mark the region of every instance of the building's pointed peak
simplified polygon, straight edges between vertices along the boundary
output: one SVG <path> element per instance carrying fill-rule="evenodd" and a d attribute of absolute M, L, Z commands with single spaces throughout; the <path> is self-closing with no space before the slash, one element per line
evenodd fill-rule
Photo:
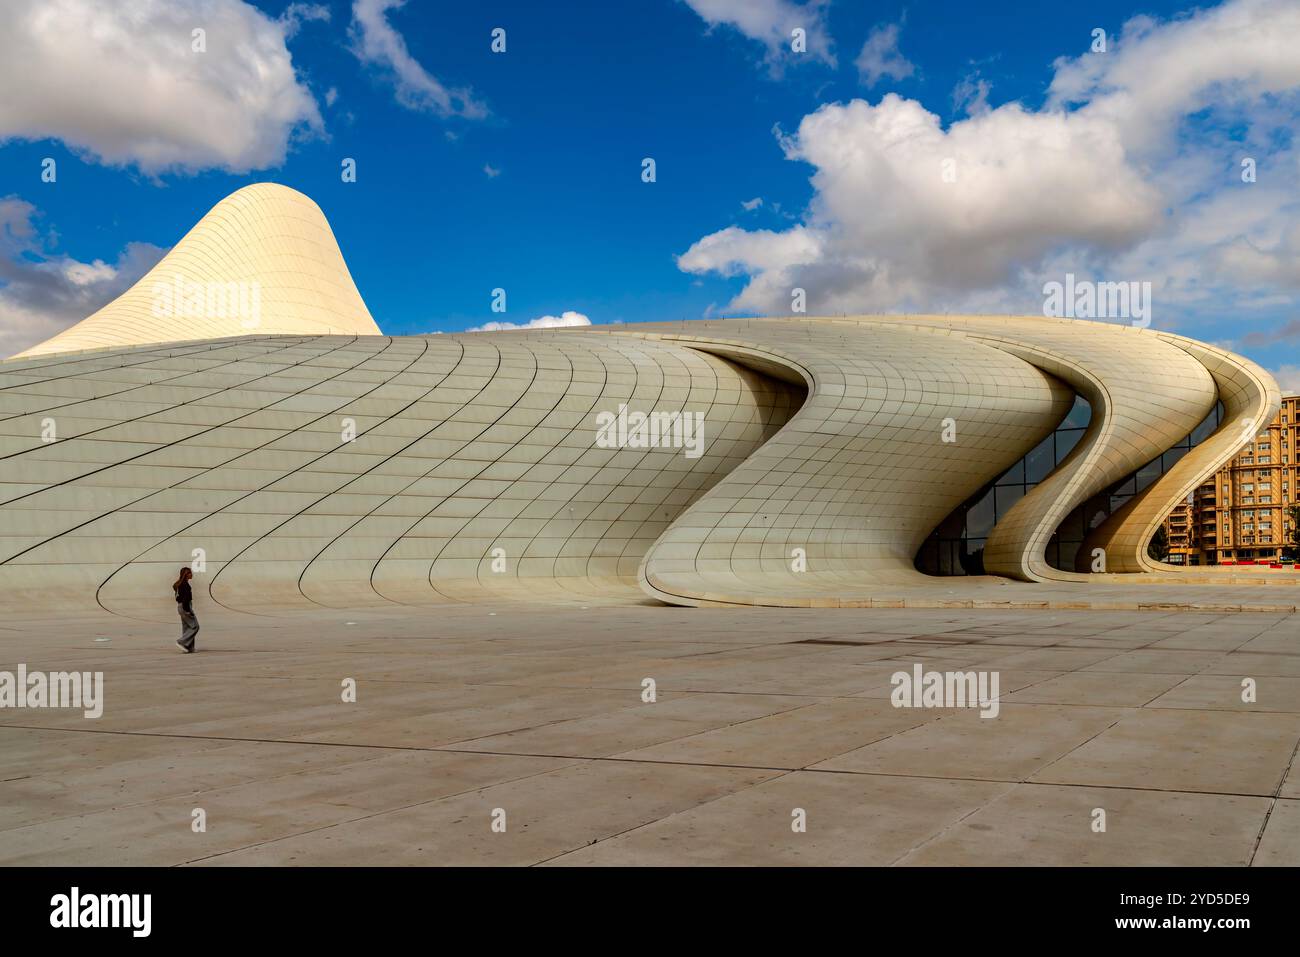
<path fill-rule="evenodd" d="M 330 226 L 319 206 L 302 192 L 270 181 L 243 187 L 220 201 L 134 286 L 92 315 L 55 336 L 19 354 L 25 356 L 99 348 L 259 334 L 324 334 L 381 335 L 353 281 Z"/>

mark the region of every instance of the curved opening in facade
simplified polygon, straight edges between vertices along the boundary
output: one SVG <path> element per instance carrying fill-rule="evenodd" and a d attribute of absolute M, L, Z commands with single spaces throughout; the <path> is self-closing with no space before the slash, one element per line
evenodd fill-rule
<path fill-rule="evenodd" d="M 983 575 L 983 546 L 992 529 L 1020 499 L 1055 470 L 1083 438 L 1091 419 L 1091 405 L 1078 395 L 1075 404 L 1057 429 L 1026 455 L 955 510 L 929 535 L 916 556 L 915 567 L 925 574 L 937 576 Z M 1138 493 L 1151 485 L 1192 449 L 1216 430 L 1224 413 L 1221 401 L 1189 435 L 1158 457 L 1092 497 L 1069 513 L 1051 537 L 1044 556 L 1052 567 L 1065 571 L 1088 570 L 1075 567 L 1080 548 L 1087 535 Z"/>

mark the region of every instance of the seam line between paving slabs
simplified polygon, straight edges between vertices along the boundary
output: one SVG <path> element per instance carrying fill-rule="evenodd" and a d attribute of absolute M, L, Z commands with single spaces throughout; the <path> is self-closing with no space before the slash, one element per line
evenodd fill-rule
<path fill-rule="evenodd" d="M 1286 773 L 1285 769 L 1272 798 L 1268 795 L 1251 793 L 1158 788 L 1126 785 L 1097 784 L 1024 780 L 1017 782 L 1008 782 L 1007 789 L 939 831 L 923 840 L 899 857 L 890 862 L 891 866 L 936 840 L 979 811 L 989 806 L 1018 786 L 1092 789 L 1134 791 L 1146 793 L 1196 795 L 1266 799 L 1270 802 L 1256 836 L 1250 857 L 1244 866 L 1252 864 L 1269 818 L 1277 800 L 1275 795 L 1285 781 Z M 924 775 L 901 775 L 882 772 L 846 772 L 851 773 L 878 773 L 884 776 L 915 777 L 929 777 Z M 963 778 L 934 778 L 940 780 L 986 780 Z M 987 783 L 1001 783 L 993 780 Z"/>
<path fill-rule="evenodd" d="M 600 757 L 583 755 L 524 752 L 492 752 L 471 748 L 455 748 L 449 745 L 418 746 L 413 745 L 350 744 L 340 741 L 299 741 L 274 737 L 225 737 L 209 735 L 178 735 L 157 731 L 88 731 L 82 728 L 51 728 L 21 724 L 5 724 L 2 728 L 13 728 L 19 731 L 56 731 L 85 735 L 133 735 L 143 737 L 169 737 L 176 740 L 245 742 L 252 744 L 312 745 L 316 748 L 370 748 L 384 752 L 442 752 L 458 754 L 481 754 L 507 758 L 553 758 L 568 761 L 606 761 L 635 765 L 656 765 L 728 768 L 744 771 L 806 771 L 810 774 L 834 774 L 857 775 L 866 778 L 922 778 L 927 780 L 982 781 L 986 784 L 1025 784 L 1033 787 L 1056 788 L 1064 787 L 1101 789 L 1105 791 L 1141 791 L 1164 794 L 1213 794 L 1220 797 L 1274 797 L 1274 792 L 1263 794 L 1244 791 L 1188 791 L 1182 788 L 1155 788 L 1129 784 L 1093 784 L 1056 781 L 1041 781 L 1000 778 L 954 778 L 950 776 L 926 774 L 902 774 L 896 771 L 854 771 L 809 767 L 774 767 L 763 765 L 721 765 L 709 762 L 667 761 L 663 759 Z"/>
<path fill-rule="evenodd" d="M 937 839 L 968 818 L 988 806 L 1018 785 L 1030 784 L 1029 777 L 1042 773 L 1067 756 L 1115 726 L 1128 715 L 1122 715 L 1109 724 L 1062 754 L 1018 781 L 1010 784 L 1005 790 L 960 818 L 914 845 L 906 852 L 889 863 L 893 865 Z"/>
<path fill-rule="evenodd" d="M 193 795 L 198 795 L 238 787 L 280 780 L 298 775 L 346 768 L 380 759 L 384 755 L 363 756 L 328 767 L 287 770 L 281 773 L 203 788 L 184 790 L 148 799 L 113 805 L 109 807 L 89 808 L 77 813 L 65 814 L 43 820 L 9 826 L 0 827 L 0 836 L 6 832 L 83 818 L 107 812 L 148 806 Z M 256 740 L 244 742 L 234 741 L 230 743 L 248 743 L 274 745 L 288 744 L 288 742 Z M 15 778 L 0 780 L 0 783 L 43 777 L 29 774 Z M 109 768 L 108 764 L 95 765 L 96 770 Z M 320 744 L 308 744 L 303 747 L 318 747 Z"/>
<path fill-rule="evenodd" d="M 779 770 L 783 773 L 682 810 L 676 811 L 650 822 L 639 825 L 581 847 L 572 849 L 528 866 L 536 866 L 631 832 L 645 828 L 685 813 L 690 813 L 711 804 L 798 772 L 817 774 L 841 774 L 868 777 L 874 776 L 1007 785 L 1004 789 L 990 799 L 923 840 L 885 866 L 893 866 L 905 857 L 923 847 L 979 811 L 987 807 L 1018 786 L 1041 787 L 1074 787 L 1107 790 L 1137 791 L 1151 793 L 1200 795 L 1249 798 L 1266 798 L 1266 795 L 1205 791 L 1191 791 L 1111 785 L 1078 785 L 997 779 L 940 777 L 927 775 L 875 772 L 838 771 L 808 768 L 794 769 L 773 769 L 749 766 L 698 764 L 690 765 L 675 762 L 648 761 L 639 763 L 657 764 L 664 763 L 686 766 L 730 768 L 736 770 Z M 598 758 L 589 760 L 619 760 Z"/>
<path fill-rule="evenodd" d="M 1286 768 L 1284 768 L 1280 779 L 1274 791 L 1253 845 L 1247 866 L 1254 866 L 1254 861 L 1270 820 L 1280 798 L 1280 793 L 1288 778 L 1290 771 L 1295 765 L 1297 755 L 1300 751 L 1300 737 L 1297 738 L 1297 746 L 1293 748 L 1291 758 Z"/>
<path fill-rule="evenodd" d="M 605 717 L 623 713 L 644 707 L 649 703 L 640 700 L 638 695 L 637 700 L 633 703 L 594 715 L 587 715 L 580 718 L 566 717 L 486 735 L 481 734 L 434 746 L 431 750 L 452 750 L 457 745 L 471 742 L 489 737 L 533 731 L 577 720 L 585 720 L 595 717 Z M 668 740 L 677 741 L 713 730 L 721 730 L 764 717 L 792 712 L 813 704 L 792 704 L 791 706 L 757 718 L 746 718 L 721 725 L 717 728 L 694 732 Z M 619 688 L 595 688 L 565 689 L 546 688 L 542 690 L 589 690 L 610 691 L 636 695 L 635 689 Z M 808 697 L 792 694 L 764 695 L 754 692 L 737 692 L 737 694 L 754 694 L 766 697 Z M 664 694 L 707 694 L 711 692 L 682 692 L 669 690 Z M 508 752 L 477 751 L 470 749 L 463 749 L 464 753 L 512 753 Z M 512 685 L 494 685 L 490 683 L 480 683 L 484 686 L 516 687 Z M 544 757 L 553 755 L 529 755 Z"/>
<path fill-rule="evenodd" d="M 776 770 L 782 772 L 754 783 L 743 786 L 723 794 L 700 802 L 689 808 L 675 810 L 653 820 L 629 827 L 615 833 L 580 846 L 568 849 L 550 857 L 535 861 L 526 866 L 533 867 L 542 865 L 580 851 L 671 819 L 682 814 L 694 812 L 710 805 L 765 784 L 779 780 L 794 773 L 793 769 L 738 768 L 733 766 L 697 765 L 703 767 L 724 767 L 736 770 Z"/>
<path fill-rule="evenodd" d="M 386 750 L 430 751 L 451 754 L 473 754 L 482 756 L 530 758 L 561 760 L 571 761 L 571 764 L 556 768 L 498 782 L 478 788 L 472 788 L 420 802 L 396 808 L 387 809 L 343 822 L 337 822 L 286 837 L 294 837 L 339 826 L 397 811 L 434 803 L 467 793 L 486 789 L 492 787 L 559 771 L 569 767 L 601 761 L 625 764 L 651 764 L 673 766 L 677 767 L 688 766 L 711 768 L 719 770 L 744 771 L 771 771 L 780 772 L 759 783 L 765 783 L 793 773 L 795 769 L 755 766 L 742 766 L 695 762 L 691 763 L 660 761 L 649 761 L 641 759 L 622 759 L 610 757 L 597 757 L 585 756 L 519 753 L 463 749 L 456 749 L 449 746 L 440 746 L 428 748 L 397 748 L 389 746 L 377 746 L 371 745 L 370 747 Z M 668 818 L 683 812 L 675 811 L 663 817 L 631 827 L 599 839 L 588 844 L 569 848 L 551 857 L 532 862 L 526 866 L 535 866 L 587 847 L 638 829 Z M 746 788 L 742 788 L 692 806 L 692 810 L 737 793 Z M 239 848 L 187 862 L 192 864 L 196 861 L 207 860 L 245 848 Z M 548 723 L 518 730 L 527 731 L 573 719 L 561 719 L 560 721 Z M 247 846 L 252 847 L 267 845 L 286 838 L 283 837 Z M 745 721 L 735 722 L 731 725 L 723 725 L 724 728 L 758 719 L 746 719 Z M 799 710 L 798 706 L 783 712 L 775 712 L 776 714 Z M 192 737 L 188 736 L 158 735 L 168 737 Z M 107 732 L 111 733 L 133 733 L 131 732 Z M 358 746 L 340 744 L 336 746 Z M 634 705 L 630 707 L 639 707 Z"/>
<path fill-rule="evenodd" d="M 1199 794 L 1213 796 L 1253 798 L 1267 798 L 1271 796 L 1244 792 L 1204 791 L 1096 784 L 1080 784 L 987 778 L 950 777 L 910 773 L 906 774 L 890 772 L 856 771 L 804 768 L 781 768 L 756 765 L 730 765 L 701 762 L 679 762 L 611 757 L 586 757 L 567 755 L 461 750 L 451 750 L 440 747 L 428 748 L 302 741 L 165 734 L 152 732 L 92 731 L 88 732 L 84 729 L 68 729 L 15 726 L 23 730 L 48 731 L 66 731 L 70 733 L 91 733 L 121 735 L 131 735 L 180 739 L 276 744 L 318 747 L 368 748 L 377 751 L 399 752 L 422 751 L 434 751 L 451 754 L 476 754 L 485 756 L 531 758 L 573 761 L 568 767 L 583 763 L 605 762 L 713 768 L 721 770 L 752 771 L 774 771 L 779 773 L 758 783 L 672 813 L 599 840 L 595 844 L 701 807 L 748 789 L 800 771 L 814 774 L 853 775 L 861 777 L 888 777 L 998 784 L 1008 785 L 1006 791 L 1018 785 L 1036 787 L 1073 787 L 1103 790 L 1119 790 L 1166 794 Z M 502 781 L 476 788 L 470 788 L 421 802 L 382 810 L 289 835 L 232 849 L 183 863 L 194 863 L 253 847 L 262 846 L 290 838 L 378 816 L 383 814 L 436 802 L 464 794 L 560 770 L 556 768 Z M 910 849 L 903 856 L 921 848 L 947 830 L 946 828 Z M 582 845 L 533 864 L 543 863 L 592 845 Z M 262 780 L 270 780 L 313 772 L 306 769 Z M 995 798 L 954 822 L 951 827 L 992 803 Z M 179 796 L 173 796 L 126 806 L 146 806 Z M 55 820 L 65 820 L 88 816 L 108 809 L 102 809 Z M 6 828 L 2 830 L 16 830 L 51 822 L 36 822 L 14 828 Z M 1256 851 L 1269 815 L 1266 811 L 1265 821 L 1262 825 L 1256 841 Z M 1283 782 L 1279 782 L 1271 801 L 1269 812 L 1276 803 L 1276 794 Z M 343 767 L 365 762 L 365 758 L 338 766 Z M 238 787 L 252 782 L 241 782 L 227 787 Z M 215 791 L 221 788 L 210 788 L 206 791 Z M 205 793 L 199 791 L 187 793 Z"/>
<path fill-rule="evenodd" d="M 652 760 L 612 756 L 607 759 L 629 763 L 656 764 L 722 768 L 731 768 L 739 770 L 778 770 L 782 773 L 713 799 L 696 805 L 686 810 L 693 811 L 746 790 L 763 785 L 801 771 L 813 773 L 847 774 L 860 773 L 870 774 L 870 772 L 843 772 L 826 769 L 814 769 L 807 765 L 796 768 L 769 768 L 751 765 L 730 765 L 705 762 L 677 762 L 665 760 Z M 942 715 L 936 714 L 934 717 L 912 728 L 900 729 L 893 731 L 864 745 L 858 745 L 824 758 L 818 758 L 816 763 L 836 757 L 853 750 L 887 740 L 914 728 L 919 727 L 939 719 Z M 600 839 L 587 846 L 593 846 L 600 843 L 668 819 L 686 811 L 676 811 L 650 822 L 630 828 L 606 838 Z M 822 702 L 821 701 L 764 716 L 745 720 L 722 727 L 729 728 L 781 714 L 791 714 L 797 711 L 815 707 Z M 709 729 L 659 743 L 675 743 L 720 729 Z M 530 866 L 538 866 L 575 852 L 581 848 L 566 851 L 545 860 L 536 862 Z M 915 777 L 915 775 L 888 775 L 886 776 Z M 836 696 L 828 696 L 828 700 L 837 700 Z"/>
<path fill-rule="evenodd" d="M 303 831 L 241 846 L 201 857 L 188 860 L 171 866 L 183 866 L 209 860 L 248 849 L 270 845 L 285 840 L 323 831 L 392 813 L 439 802 L 501 785 L 514 783 L 565 769 L 574 765 L 570 764 L 561 767 L 537 771 L 498 781 L 477 787 L 469 787 L 462 790 L 406 805 L 383 809 L 362 814 L 358 817 L 310 828 Z"/>
<path fill-rule="evenodd" d="M 1171 693 L 1187 681 L 1202 674 L 1183 675 L 1181 680 L 1139 705 L 1104 705 L 1070 702 L 1014 701 L 1003 695 L 1000 699 L 1004 705 L 1031 707 L 1090 708 L 1120 709 L 1134 711 L 1205 711 L 1234 714 L 1288 715 L 1300 714 L 1300 708 L 1294 711 L 1279 711 L 1256 709 L 1217 708 L 1197 706 L 1175 707 L 1171 706 L 1149 707 L 1152 701 Z M 718 689 L 667 689 L 664 694 L 681 695 L 714 695 L 808 698 L 818 699 L 815 703 L 840 700 L 887 700 L 887 698 L 870 698 L 857 694 L 821 694 L 809 692 L 774 691 L 742 691 Z M 162 672 L 140 671 L 139 675 L 161 680 L 187 678 L 225 679 L 234 678 L 256 681 L 332 681 L 326 677 L 296 677 L 273 675 L 252 675 L 236 673 Z M 501 681 L 478 682 L 440 679 L 369 678 L 366 682 L 399 685 L 436 685 L 446 687 L 539 687 L 520 679 L 520 683 Z M 1127 674 L 1157 677 L 1175 677 L 1176 673 L 1130 672 L 1067 672 L 1050 672 L 1048 676 L 1016 689 L 1014 694 L 1060 677 L 1076 674 Z M 623 692 L 632 693 L 633 688 L 599 685 L 560 685 L 548 684 L 541 687 L 547 690 L 573 690 Z M 562 718 L 549 722 L 516 730 L 529 730 L 576 719 Z M 40 727 L 21 725 L 10 725 L 0 721 L 0 727 Z M 1287 675 L 1262 675 L 1271 678 L 1300 677 Z M 963 709 L 946 708 L 936 710 L 957 712 Z M 1233 675 L 1211 675 L 1208 677 L 1237 677 Z M 752 718 L 737 723 L 760 719 Z M 52 728 L 48 730 L 75 730 Z"/>
<path fill-rule="evenodd" d="M 896 866 L 899 862 L 955 829 L 967 820 L 1008 794 L 1018 786 L 1016 783 L 1008 783 L 1006 787 L 983 803 L 954 819 L 934 833 L 922 838 L 901 854 L 889 861 L 888 866 Z M 1019 785 L 1027 783 L 1023 781 Z"/>

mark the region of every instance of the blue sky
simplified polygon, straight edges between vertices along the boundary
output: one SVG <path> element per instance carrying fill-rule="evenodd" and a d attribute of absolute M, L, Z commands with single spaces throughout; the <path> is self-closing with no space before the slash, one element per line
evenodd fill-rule
<path fill-rule="evenodd" d="M 1236 0 L 1196 12 L 1178 2 L 999 3 L 996 10 L 945 0 L 893 3 L 696 0 L 542 3 L 225 0 L 127 0 L 115 5 L 67 0 L 74 38 L 35 18 L 36 0 L 14 0 L 0 45 L 0 78 L 23 102 L 0 110 L 0 354 L 43 338 L 118 294 L 219 199 L 247 183 L 272 179 L 310 194 L 329 218 L 361 293 L 385 333 L 426 333 L 575 312 L 599 324 L 786 312 L 791 287 L 806 288 L 811 312 L 949 310 L 1041 312 L 1043 282 L 1063 275 L 1154 283 L 1154 325 L 1234 347 L 1300 388 L 1300 168 L 1294 143 L 1300 76 L 1296 3 Z M 915 169 L 949 153 L 958 158 L 956 191 L 912 179 Z M 104 46 L 88 22 L 121 25 L 130 53 Z M 202 59 L 185 58 L 191 24 L 206 27 L 209 46 Z M 1258 162 L 1258 181 L 1242 184 L 1237 164 L 1248 155 Z M 791 23 L 808 31 L 807 53 L 788 49 Z M 507 289 L 508 313 L 490 312 L 493 288 Z M 357 160 L 357 182 L 340 181 L 342 158 Z M 506 29 L 506 53 L 490 51 L 493 28 Z M 656 182 L 641 182 L 642 158 L 656 160 Z M 1107 52 L 1091 52 L 1095 27 L 1107 31 Z M 44 158 L 57 161 L 57 181 L 41 182 Z"/>

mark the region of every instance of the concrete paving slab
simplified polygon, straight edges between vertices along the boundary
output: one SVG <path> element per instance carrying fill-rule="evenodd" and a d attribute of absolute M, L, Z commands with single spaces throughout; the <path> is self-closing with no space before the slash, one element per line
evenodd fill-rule
<path fill-rule="evenodd" d="M 273 777 L 235 786 L 194 791 L 188 795 L 113 808 L 99 812 L 0 831 L 0 858 L 11 864 L 39 865 L 74 862 L 92 866 L 125 865 L 171 866 L 206 859 L 214 855 L 313 833 L 328 825 L 370 817 L 388 809 L 399 808 L 510 779 L 527 778 L 563 765 L 562 760 L 427 752 L 386 752 L 374 749 L 326 749 L 345 752 L 370 751 L 366 757 L 322 770 Z M 374 846 L 341 863 L 380 863 L 388 851 L 378 856 Z M 206 831 L 194 832 L 194 809 L 206 812 Z"/>
<path fill-rule="evenodd" d="M 0 621 L 0 670 L 77 668 L 105 673 L 105 715 L 94 721 L 74 710 L 0 708 L 0 863 L 897 863 L 962 863 L 980 859 L 1051 863 L 1260 863 L 1294 860 L 1300 842 L 1291 824 L 1300 795 L 1300 716 L 1294 705 L 1300 668 L 1300 617 L 1223 612 L 988 609 L 731 609 L 450 603 L 433 609 L 365 608 L 256 616 L 208 610 L 197 655 L 184 656 L 172 645 L 173 625 L 106 615 Z M 1002 698 L 998 719 L 980 719 L 974 710 L 893 709 L 891 675 L 920 663 L 928 670 L 997 670 Z M 1079 843 L 1077 814 L 1099 804 L 1110 809 L 1110 843 Z M 1231 703 L 1243 676 L 1258 677 L 1256 706 Z M 506 806 L 507 834 L 492 834 L 484 815 Z M 808 809 L 808 833 L 790 832 L 790 811 Z M 190 814 L 200 804 L 208 813 L 208 831 L 193 833 Z M 356 703 L 340 700 L 345 676 L 359 683 Z M 641 701 L 646 676 L 657 680 L 657 702 Z"/>
<path fill-rule="evenodd" d="M 1028 784 L 1015 786 L 918 847 L 898 862 L 903 865 L 996 866 L 1241 866 L 1249 864 L 1269 802 L 1260 798 L 1104 788 L 1063 787 Z M 1104 812 L 1105 832 L 1094 831 L 1098 808 Z"/>
<path fill-rule="evenodd" d="M 1270 866 L 1293 867 L 1300 866 L 1300 800 L 1278 800 L 1273 807 L 1252 864 L 1256 866 Z"/>
<path fill-rule="evenodd" d="M 766 716 L 802 710 L 816 703 L 817 699 L 788 696 L 701 694 L 669 696 L 654 703 L 578 719 L 552 722 L 537 727 L 467 740 L 444 747 L 457 750 L 583 757 L 605 757 L 684 738 L 700 736 L 714 730 L 748 725 Z M 687 761 L 700 764 L 734 762 Z"/>
<path fill-rule="evenodd" d="M 986 780 L 1021 781 L 1115 724 L 1125 712 L 1115 709 L 1068 706 L 1003 704 L 997 717 L 984 718 L 974 709 L 948 711 L 940 719 L 814 765 L 814 769 Z"/>
<path fill-rule="evenodd" d="M 1149 703 L 1152 708 L 1300 713 L 1300 677 L 1281 677 L 1269 675 L 1249 675 L 1244 673 L 1235 675 L 1211 675 L 1203 674 L 1190 676 L 1169 691 Z"/>
<path fill-rule="evenodd" d="M 1058 675 L 1003 695 L 1007 703 L 1047 703 L 1128 708 L 1140 708 L 1187 678 L 1181 675 L 1081 672 Z"/>
<path fill-rule="evenodd" d="M 1285 714 L 1235 713 L 1223 711 L 1188 711 L 1147 709 L 1129 713 L 1118 723 L 1034 775 L 1034 780 L 1043 783 L 1076 784 L 1270 796 L 1276 792 L 1300 739 L 1300 716 Z"/>
<path fill-rule="evenodd" d="M 880 866 L 892 864 L 929 838 L 989 802 L 1010 786 L 1005 784 L 868 775 L 832 774 L 797 771 L 555 859 L 552 864 L 613 866 L 750 865 L 781 866 Z M 806 831 L 796 833 L 794 812 L 800 809 L 806 814 Z"/>
<path fill-rule="evenodd" d="M 99 765 L 83 764 L 75 773 L 48 771 L 0 781 L 0 845 L 5 829 L 43 821 L 79 816 L 97 811 L 160 800 L 170 797 L 255 781 L 264 782 L 284 776 L 375 758 L 373 749 L 323 748 L 265 742 L 201 741 L 198 747 L 170 738 L 146 738 L 158 753 L 131 757 L 121 742 L 110 742 L 114 752 L 104 752 Z M 48 747 L 60 748 L 62 741 L 48 741 Z M 54 731 L 66 739 L 71 733 Z"/>
<path fill-rule="evenodd" d="M 761 782 L 778 772 L 621 762 L 589 762 L 441 800 L 430 801 L 207 859 L 203 863 L 226 866 L 258 864 L 345 865 L 370 857 L 375 847 L 384 847 L 386 865 L 523 865 L 540 863 Z M 496 810 L 504 811 L 505 832 L 493 832 L 492 825 Z"/>
<path fill-rule="evenodd" d="M 938 718 L 939 713 L 917 709 L 895 709 L 886 701 L 856 698 L 817 702 L 776 714 L 622 753 L 623 759 L 799 769 L 880 740 Z"/>

